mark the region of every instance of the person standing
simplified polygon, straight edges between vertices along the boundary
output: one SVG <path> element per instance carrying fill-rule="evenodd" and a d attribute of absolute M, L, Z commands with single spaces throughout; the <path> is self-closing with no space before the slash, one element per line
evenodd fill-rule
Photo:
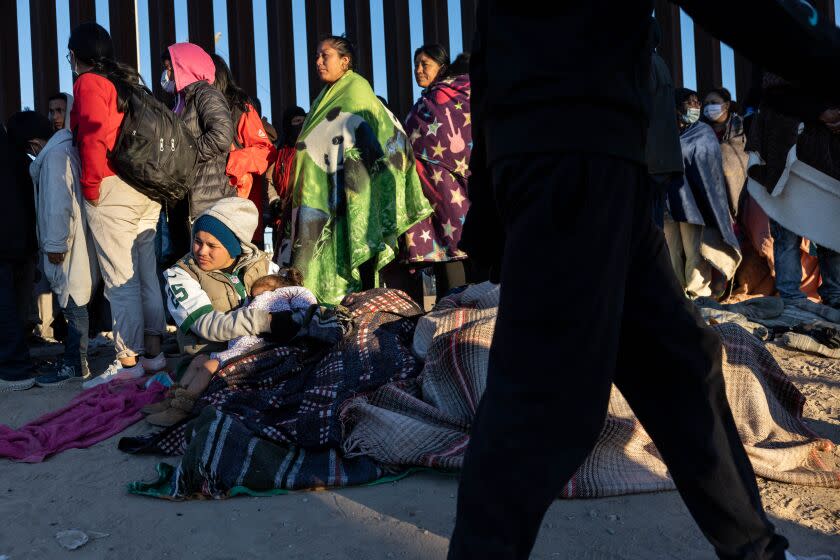
<path fill-rule="evenodd" d="M 34 148 L 28 140 L 18 113 L 10 118 L 12 135 L 7 134 L 7 128 L 0 123 L 0 168 L 8 171 L 3 175 L 4 199 L 0 212 L 0 235 L 6 240 L 0 247 L 0 284 L 3 288 L 0 292 L 0 393 L 30 389 L 34 385 L 33 368 L 25 336 L 25 324 L 32 284 L 32 275 L 27 273 L 32 256 L 37 250 L 32 182 L 28 170 Z"/>
<path fill-rule="evenodd" d="M 89 376 L 87 357 L 89 318 L 87 307 L 99 274 L 96 258 L 96 252 L 86 219 L 80 181 L 80 164 L 78 152 L 72 144 L 72 135 L 68 127 L 56 131 L 39 152 L 29 168 L 35 190 L 37 235 L 42 257 L 41 268 L 68 324 L 68 333 L 64 342 L 65 350 L 62 359 L 35 378 L 38 386 L 57 386 Z M 68 96 L 68 109 L 72 109 L 72 96 Z"/>
<path fill-rule="evenodd" d="M 70 114 L 71 128 L 81 161 L 80 177 L 84 208 L 111 310 L 116 354 L 116 360 L 101 375 L 86 382 L 85 387 L 101 384 L 116 378 L 137 378 L 148 372 L 161 371 L 167 364 L 160 347 L 165 325 L 163 304 L 156 275 L 154 242 L 161 206 L 135 189 L 115 173 L 108 161 L 108 151 L 113 149 L 132 88 L 138 88 L 142 82 L 135 70 L 114 60 L 112 40 L 107 31 L 96 23 L 83 23 L 72 31 L 68 44 L 70 66 L 77 78 L 74 85 L 74 104 Z"/>
<path fill-rule="evenodd" d="M 468 55 L 461 55 L 459 64 L 450 65 L 447 50 L 440 45 L 424 45 L 415 52 L 415 82 L 424 89 L 406 119 L 406 131 L 415 155 L 417 171 L 426 197 L 435 210 L 431 216 L 409 229 L 403 238 L 406 262 L 414 266 L 431 265 L 435 276 L 437 293 L 440 298 L 451 289 L 466 284 L 464 264 L 467 254 L 459 248 L 462 227 L 469 205 L 467 194 L 468 168 L 472 143 Z"/>
<path fill-rule="evenodd" d="M 293 225 L 291 265 L 302 272 L 307 287 L 324 303 L 337 304 L 349 293 L 377 287 L 379 271 L 396 258 L 398 237 L 433 211 L 424 196 L 415 167 L 414 157 L 403 127 L 376 97 L 369 83 L 353 71 L 354 47 L 345 37 L 328 37 L 319 43 L 316 61 L 318 74 L 325 86 L 313 103 L 297 142 L 292 195 Z"/>
<path fill-rule="evenodd" d="M 191 243 L 191 227 L 193 220 L 217 200 L 237 195 L 236 188 L 231 185 L 225 170 L 228 156 L 234 137 L 234 127 L 229 106 L 224 93 L 212 86 L 215 82 L 216 68 L 210 55 L 197 45 L 190 43 L 177 43 L 168 48 L 168 57 L 163 61 L 166 71 L 174 85 L 176 96 L 175 112 L 181 117 L 196 140 L 198 155 L 195 171 L 195 177 L 187 197 L 172 208 L 169 217 L 169 228 L 173 258 L 177 259 L 189 250 Z"/>
<path fill-rule="evenodd" d="M 689 510 L 721 559 L 785 560 L 787 541 L 777 534 L 763 511 L 754 473 L 738 435 L 723 385 L 721 341 L 702 321 L 673 275 L 662 231 L 652 221 L 650 184 L 644 164 L 649 97 L 646 93 L 652 49 L 648 34 L 654 0 L 598 1 L 548 4 L 538 9 L 500 0 L 480 0 L 471 63 L 473 127 L 472 180 L 469 186 L 472 203 L 461 244 L 469 254 L 501 263 L 501 296 L 490 356 L 486 390 L 478 406 L 460 480 L 456 523 L 449 550 L 449 559 L 526 559 L 530 554 L 545 512 L 593 448 L 606 416 L 612 384 L 616 384 L 657 446 Z M 698 24 L 753 59 L 789 73 L 821 91 L 838 90 L 839 79 L 824 70 L 840 63 L 840 33 L 796 2 L 685 0 L 679 2 Z M 569 274 L 568 263 L 588 262 L 594 253 L 599 260 L 582 290 L 579 275 Z M 763 25 L 746 28 L 741 23 L 760 10 Z M 504 238 L 486 226 L 502 223 Z M 562 294 L 566 297 L 540 297 L 535 308 L 535 294 Z M 559 258 L 545 259 L 546 246 Z"/>

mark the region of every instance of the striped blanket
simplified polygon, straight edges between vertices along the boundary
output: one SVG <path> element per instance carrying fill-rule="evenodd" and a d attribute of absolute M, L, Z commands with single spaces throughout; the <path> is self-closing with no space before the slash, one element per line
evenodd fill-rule
<path fill-rule="evenodd" d="M 343 406 L 340 413 L 347 435 L 344 443 L 345 457 L 370 457 L 383 464 L 393 466 L 422 466 L 440 469 L 460 469 L 469 439 L 470 424 L 485 386 L 488 355 L 496 316 L 487 312 L 492 304 L 485 300 L 471 309 L 457 306 L 465 294 L 459 294 L 428 316 L 435 328 L 417 329 L 414 348 L 428 348 L 427 363 L 419 378 L 386 385 L 373 393 L 357 397 Z M 742 439 L 757 474 L 768 479 L 803 485 L 840 487 L 840 472 L 822 462 L 821 452 L 830 450 L 833 444 L 814 435 L 801 420 L 805 400 L 761 343 L 738 325 L 726 324 L 714 327 L 724 343 L 724 373 L 728 398 Z M 633 414 L 620 392 L 613 388 L 608 417 L 595 448 L 564 489 L 562 497 L 589 498 L 675 489 L 666 467 L 651 440 Z M 473 292 L 471 301 L 481 301 Z"/>
<path fill-rule="evenodd" d="M 342 303 L 349 310 L 353 320 L 353 329 L 339 345 L 323 353 L 304 346 L 275 347 L 263 350 L 224 366 L 196 405 L 196 417 L 151 436 L 121 439 L 120 449 L 130 453 L 157 453 L 185 456 L 177 468 L 163 470 L 171 475 L 148 485 L 132 485 L 132 492 L 179 499 L 196 494 L 216 498 L 228 496 L 236 487 L 247 486 L 253 490 L 290 489 L 318 486 L 338 486 L 371 482 L 383 473 L 370 459 L 343 460 L 340 456 L 342 429 L 338 415 L 339 405 L 356 394 L 373 391 L 386 384 L 415 377 L 420 373 L 422 364 L 410 351 L 415 325 L 421 311 L 404 293 L 395 290 L 378 289 L 346 297 Z"/>

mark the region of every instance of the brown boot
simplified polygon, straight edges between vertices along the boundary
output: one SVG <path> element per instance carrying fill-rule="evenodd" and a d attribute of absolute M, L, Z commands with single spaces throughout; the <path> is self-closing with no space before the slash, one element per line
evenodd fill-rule
<path fill-rule="evenodd" d="M 171 407 L 172 397 L 168 396 L 161 401 L 146 406 L 141 409 L 141 413 L 145 415 L 150 415 L 159 413 L 163 412 Z"/>
<path fill-rule="evenodd" d="M 164 411 L 150 415 L 146 419 L 147 422 L 152 425 L 162 427 L 170 427 L 189 417 L 189 413 L 178 408 L 171 407 Z"/>

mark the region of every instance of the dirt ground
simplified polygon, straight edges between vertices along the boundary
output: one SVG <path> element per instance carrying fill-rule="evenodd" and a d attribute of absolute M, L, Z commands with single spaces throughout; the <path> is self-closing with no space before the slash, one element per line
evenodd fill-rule
<path fill-rule="evenodd" d="M 453 477 L 419 474 L 389 485 L 331 491 L 306 492 L 268 498 L 237 498 L 221 501 L 172 502 L 128 495 L 127 482 L 154 478 L 154 465 L 162 458 L 130 456 L 116 449 L 117 436 L 86 450 L 70 450 L 39 464 L 19 464 L 0 459 L 0 560 L 71 558 L 89 559 L 188 558 L 219 560 L 252 558 L 317 559 L 443 559 L 454 522 L 457 482 Z M 538 559 L 709 559 L 715 557 L 675 492 L 598 499 L 556 501 L 547 514 L 532 558 Z M 805 555 L 828 552 L 840 560 L 840 490 L 795 486 L 759 480 L 765 507 L 782 534 L 790 540 L 792 551 Z M 770 347 L 807 399 L 805 413 L 813 430 L 840 445 L 840 362 Z M 77 386 L 50 390 L 36 388 L 22 393 L 0 394 L 0 423 L 16 427 L 67 403 L 78 390 Z M 69 528 L 108 534 L 72 552 L 63 550 L 54 535 Z M 145 434 L 149 429 L 142 421 L 121 435 Z M 104 368 L 108 355 L 93 363 L 94 371 Z"/>

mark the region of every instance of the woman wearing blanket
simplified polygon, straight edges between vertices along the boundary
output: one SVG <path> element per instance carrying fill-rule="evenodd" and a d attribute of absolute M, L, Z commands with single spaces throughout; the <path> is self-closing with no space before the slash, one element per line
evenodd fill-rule
<path fill-rule="evenodd" d="M 328 37 L 319 43 L 316 66 L 325 87 L 313 103 L 297 142 L 293 177 L 291 255 L 281 255 L 282 262 L 291 264 L 303 272 L 306 286 L 323 302 L 337 304 L 346 294 L 376 287 L 378 272 L 396 257 L 398 237 L 433 212 L 425 197 L 415 167 L 414 155 L 402 125 L 376 97 L 369 83 L 353 71 L 354 52 L 352 44 L 343 37 Z"/>
<path fill-rule="evenodd" d="M 145 412 L 163 412 L 172 407 L 178 407 L 183 414 L 170 412 L 153 419 L 159 425 L 171 425 L 187 416 L 196 398 L 206 389 L 213 374 L 228 361 L 252 350 L 264 341 L 253 338 L 262 335 L 270 341 L 285 343 L 299 336 L 317 338 L 329 344 L 337 343 L 344 334 L 344 326 L 332 312 L 313 306 L 317 302 L 310 291 L 292 287 L 302 283 L 302 279 L 296 271 L 288 269 L 281 271 L 268 254 L 261 251 L 250 242 L 258 221 L 257 208 L 246 198 L 231 197 L 219 200 L 199 216 L 192 228 L 192 251 L 165 272 L 168 308 L 178 327 L 177 335 L 181 351 L 193 355 L 202 354 L 193 359 L 181 382 L 170 391 L 170 398 L 163 405 Z M 252 305 L 248 294 L 255 298 Z"/>

